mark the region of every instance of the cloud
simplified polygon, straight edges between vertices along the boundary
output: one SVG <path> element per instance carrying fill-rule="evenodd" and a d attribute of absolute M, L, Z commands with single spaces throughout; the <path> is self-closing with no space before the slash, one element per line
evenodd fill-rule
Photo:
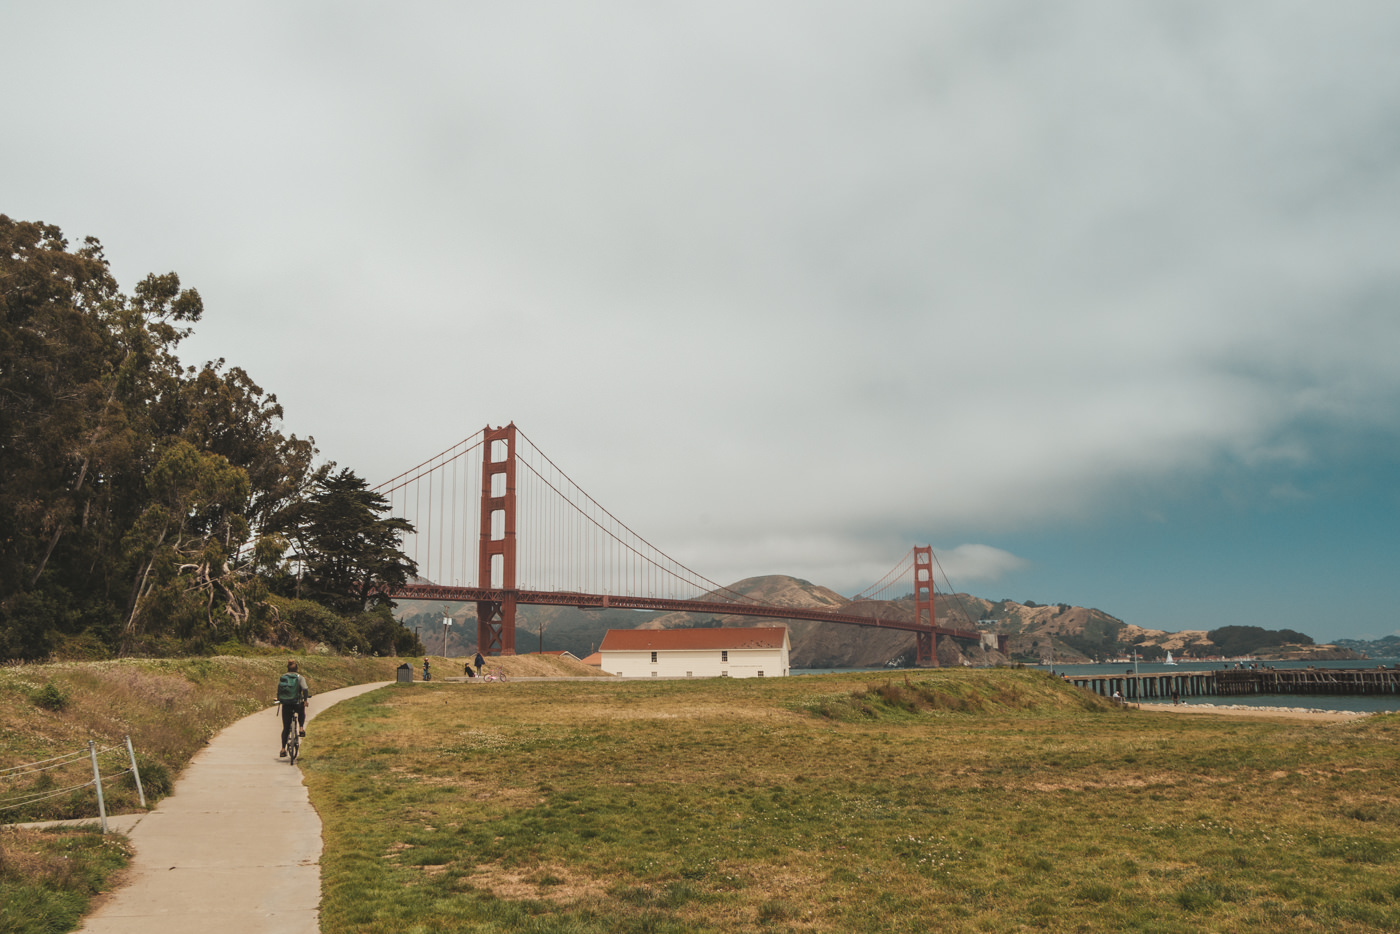
<path fill-rule="evenodd" d="M 939 565 L 952 581 L 994 582 L 1011 572 L 1026 567 L 1027 561 L 999 548 L 977 544 L 962 544 L 948 552 L 936 553 Z"/>
<path fill-rule="evenodd" d="M 0 68 L 17 88 L 12 137 L 34 141 L 0 153 L 4 177 L 23 179 L 6 211 L 103 238 L 124 282 L 175 267 L 208 305 L 188 358 L 228 357 L 283 400 L 292 430 L 316 435 L 324 454 L 377 481 L 487 424 L 514 420 L 598 499 L 640 531 L 713 577 L 786 570 L 821 582 L 881 574 L 913 541 L 990 541 L 1003 532 L 1153 512 L 1231 477 L 1265 478 L 1250 495 L 1306 487 L 1297 473 L 1345 469 L 1346 438 L 1394 434 L 1400 417 L 1395 219 L 1399 215 L 1400 16 L 1386 3 L 1105 6 L 1074 1 L 1039 10 L 1012 3 L 708 5 L 686 9 L 619 1 L 584 7 L 426 4 L 221 8 L 89 5 L 79 20 L 39 4 L 15 14 L 28 40 Z M 979 548 L 955 577 L 988 581 L 1014 564 Z"/>

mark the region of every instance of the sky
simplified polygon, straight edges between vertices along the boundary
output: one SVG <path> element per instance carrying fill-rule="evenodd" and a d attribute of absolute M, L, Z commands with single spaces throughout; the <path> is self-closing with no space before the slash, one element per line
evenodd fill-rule
<path fill-rule="evenodd" d="M 287 431 L 315 437 L 321 456 L 378 483 L 488 425 L 514 423 L 597 500 L 656 546 L 716 581 L 785 573 L 851 594 L 874 582 L 916 544 L 933 544 L 951 589 L 989 598 L 1095 606 L 1139 627 L 1173 630 L 1242 625 L 1300 629 L 1322 641 L 1400 632 L 1393 594 L 1400 573 L 1400 7 L 1385 2 L 1007 2 L 531 3 L 0 3 L 0 212 L 101 239 L 122 287 L 171 269 L 204 297 L 205 317 L 181 351 L 189 364 L 224 357 L 281 400 Z"/>

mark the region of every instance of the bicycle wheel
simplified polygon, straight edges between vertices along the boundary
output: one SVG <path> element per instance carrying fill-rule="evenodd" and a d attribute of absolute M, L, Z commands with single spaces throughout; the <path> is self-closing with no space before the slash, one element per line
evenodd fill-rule
<path fill-rule="evenodd" d="M 299 755 L 299 748 L 300 744 L 298 734 L 298 726 L 294 719 L 288 739 L 287 747 L 289 764 L 294 766 Z"/>

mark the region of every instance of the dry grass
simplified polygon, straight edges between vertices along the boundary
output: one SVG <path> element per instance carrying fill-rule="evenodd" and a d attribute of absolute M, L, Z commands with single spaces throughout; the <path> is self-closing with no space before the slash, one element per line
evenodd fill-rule
<path fill-rule="evenodd" d="M 577 660 L 551 655 L 528 654 L 504 657 L 494 657 L 487 660 L 486 671 L 490 673 L 500 669 L 510 678 L 566 677 L 570 678 L 591 677 L 610 678 L 614 677 L 597 667 L 586 665 Z M 462 675 L 462 666 L 468 659 L 443 659 L 441 670 L 446 673 L 441 677 L 458 677 Z M 430 665 L 437 671 L 440 660 L 430 657 Z"/>
<path fill-rule="evenodd" d="M 92 738 L 99 748 L 120 747 L 99 757 L 109 814 L 137 811 L 138 799 L 130 777 L 111 779 L 130 764 L 122 740 L 129 734 L 136 750 L 147 800 L 151 804 L 169 792 L 178 773 L 213 734 L 239 718 L 269 705 L 278 672 L 285 670 L 286 657 L 130 660 L 0 667 L 0 769 L 82 751 L 85 755 L 56 769 L 36 774 L 0 777 L 0 803 L 83 784 L 92 778 L 86 743 Z M 0 930 L 37 934 L 72 930 L 93 895 L 126 860 L 123 837 L 79 832 L 32 832 L 10 828 L 0 832 Z M 311 657 L 300 662 L 317 690 L 393 678 L 393 660 Z M 95 792 L 84 787 L 40 802 L 0 811 L 0 820 L 12 822 L 97 817 Z"/>
<path fill-rule="evenodd" d="M 1400 927 L 1400 886 L 1395 883 L 1400 802 L 1389 776 L 1400 717 L 1339 724 L 1192 717 L 1118 710 L 1036 672 L 941 672 L 910 675 L 667 682 L 592 681 L 391 689 L 351 701 L 318 720 L 318 755 L 306 774 L 325 823 L 323 930 L 334 934 L 401 930 L 408 919 L 420 931 L 1013 931 L 1375 931 Z"/>

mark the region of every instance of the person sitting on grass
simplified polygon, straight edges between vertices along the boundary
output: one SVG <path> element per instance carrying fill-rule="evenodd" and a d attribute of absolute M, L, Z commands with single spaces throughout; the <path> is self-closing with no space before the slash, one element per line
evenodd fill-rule
<path fill-rule="evenodd" d="M 311 695 L 306 678 L 298 672 L 298 664 L 295 660 L 287 662 L 287 672 L 279 677 L 277 692 L 277 699 L 281 708 L 282 724 L 280 757 L 287 757 L 287 742 L 295 719 L 299 737 L 305 737 L 306 702 Z"/>

